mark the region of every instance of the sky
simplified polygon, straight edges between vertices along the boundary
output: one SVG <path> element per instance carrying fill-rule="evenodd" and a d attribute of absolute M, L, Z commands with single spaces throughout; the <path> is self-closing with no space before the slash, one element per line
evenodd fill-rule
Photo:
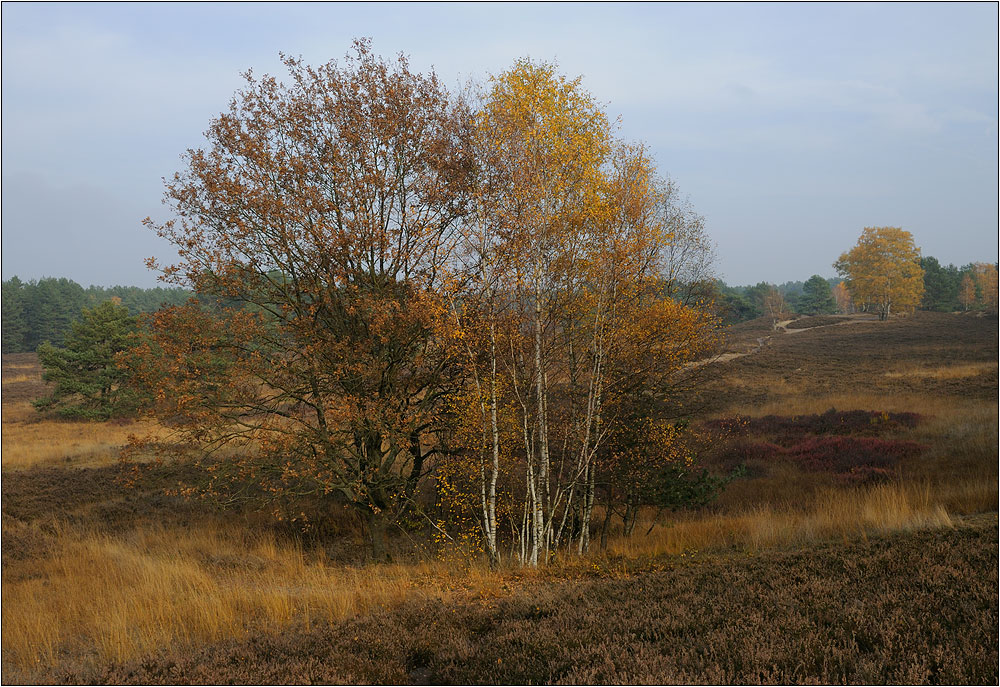
<path fill-rule="evenodd" d="M 507 70 L 520 57 L 556 62 L 563 75 L 583 77 L 583 84 L 620 122 L 620 136 L 649 145 L 661 172 L 671 177 L 705 222 L 717 249 L 716 273 L 730 285 L 804 280 L 813 274 L 834 276 L 833 261 L 854 244 L 865 226 L 899 226 L 911 232 L 923 253 L 957 265 L 998 258 L 998 4 L 988 3 L 699 4 L 695 3 L 368 4 L 364 3 L 3 3 L 2 8 L 2 279 L 64 276 L 86 284 L 156 286 L 156 276 L 143 263 L 151 255 L 169 264 L 177 254 L 141 224 L 142 218 L 169 219 L 161 180 L 182 169 L 181 153 L 204 145 L 203 133 L 240 86 L 243 71 L 283 76 L 279 52 L 301 56 L 312 65 L 344 57 L 355 37 L 370 37 L 376 54 L 407 54 L 415 71 L 433 71 L 453 89 Z"/>

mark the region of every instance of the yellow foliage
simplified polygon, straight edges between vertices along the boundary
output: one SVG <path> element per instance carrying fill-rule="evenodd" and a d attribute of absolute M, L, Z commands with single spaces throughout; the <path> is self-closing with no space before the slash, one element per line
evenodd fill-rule
<path fill-rule="evenodd" d="M 975 284 L 978 288 L 980 298 L 983 306 L 987 311 L 996 313 L 998 306 L 998 273 L 996 265 L 988 263 L 975 263 L 973 266 L 973 273 L 975 276 Z"/>
<path fill-rule="evenodd" d="M 884 321 L 891 313 L 911 311 L 920 303 L 924 288 L 919 248 L 914 245 L 912 234 L 897 227 L 866 227 L 854 248 L 840 256 L 834 265 L 839 272 L 847 277 L 847 287 L 852 301 L 858 306 L 865 306 L 877 312 Z"/>

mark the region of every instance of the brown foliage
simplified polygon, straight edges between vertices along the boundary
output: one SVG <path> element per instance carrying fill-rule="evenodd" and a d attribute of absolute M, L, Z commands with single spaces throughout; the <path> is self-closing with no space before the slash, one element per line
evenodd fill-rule
<path fill-rule="evenodd" d="M 442 405 L 456 374 L 446 306 L 447 275 L 456 221 L 463 212 L 469 114 L 433 76 L 414 74 L 403 56 L 391 65 L 371 55 L 367 41 L 359 41 L 343 67 L 333 62 L 314 68 L 286 57 L 291 84 L 246 74 L 246 86 L 207 131 L 209 149 L 188 151 L 186 169 L 167 184 L 166 197 L 178 218 L 151 227 L 179 249 L 182 263 L 164 268 L 165 278 L 213 298 L 238 302 L 244 308 L 212 316 L 194 304 L 161 312 L 152 319 L 153 341 L 122 361 L 157 397 L 157 415 L 173 420 L 186 452 L 229 453 L 214 465 L 209 492 L 225 500 L 338 495 L 371 521 L 373 553 L 381 558 L 385 521 L 405 508 L 427 468 L 425 461 L 442 428 Z"/>

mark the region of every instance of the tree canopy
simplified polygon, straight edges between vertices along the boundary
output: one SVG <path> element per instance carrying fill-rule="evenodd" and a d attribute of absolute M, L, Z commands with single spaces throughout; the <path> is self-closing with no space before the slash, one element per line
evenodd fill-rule
<path fill-rule="evenodd" d="M 2 352 L 7 353 L 32 352 L 43 342 L 47 341 L 55 346 L 62 346 L 73 322 L 80 318 L 84 308 L 92 308 L 117 297 L 132 315 L 155 311 L 165 304 L 181 305 L 193 294 L 188 289 L 155 287 L 146 289 L 132 286 L 115 286 L 111 287 L 91 286 L 84 288 L 72 280 L 64 278 L 46 278 L 24 282 L 16 276 L 2 282 Z"/>
<path fill-rule="evenodd" d="M 855 306 L 876 311 L 882 320 L 886 319 L 894 312 L 904 312 L 915 309 L 919 305 L 924 289 L 924 273 L 920 263 L 920 252 L 914 243 L 912 234 L 897 227 L 866 227 L 854 248 L 840 256 L 833 266 L 845 277 L 848 290 Z"/>
<path fill-rule="evenodd" d="M 798 303 L 799 313 L 812 315 L 833 313 L 837 311 L 837 304 L 828 281 L 819 275 L 813 275 L 804 284 L 803 291 Z"/>
<path fill-rule="evenodd" d="M 454 348 L 446 305 L 446 269 L 453 254 L 457 218 L 464 212 L 463 184 L 469 164 L 463 144 L 471 122 L 463 102 L 449 95 L 436 77 L 414 74 L 403 56 L 390 63 L 373 56 L 366 41 L 359 41 L 342 67 L 334 62 L 315 68 L 285 57 L 291 83 L 246 75 L 246 85 L 208 131 L 209 148 L 188 151 L 186 169 L 167 184 L 166 198 L 178 217 L 163 224 L 146 223 L 178 247 L 183 262 L 163 269 L 168 281 L 247 306 L 213 316 L 193 306 L 162 310 L 153 320 L 154 340 L 134 357 L 136 374 L 151 388 L 162 388 L 159 411 L 186 417 L 186 440 L 210 454 L 233 444 L 259 447 L 222 466 L 210 490 L 231 499 L 229 477 L 251 474 L 264 493 L 278 499 L 302 494 L 337 495 L 369 521 L 375 555 L 382 558 L 384 525 L 406 505 L 423 473 L 431 439 L 442 431 L 442 402 L 455 377 Z"/>
<path fill-rule="evenodd" d="M 626 449 L 626 429 L 637 425 L 662 436 L 667 419 L 681 411 L 678 395 L 704 372 L 688 363 L 711 354 L 720 341 L 709 295 L 711 250 L 700 218 L 679 199 L 672 182 L 659 176 L 645 147 L 618 140 L 606 112 L 576 79 L 564 79 L 551 64 L 522 60 L 494 78 L 479 98 L 452 95 L 433 76 L 413 73 L 405 57 L 385 62 L 360 40 L 347 60 L 314 67 L 286 57 L 289 82 L 246 74 L 244 87 L 209 128 L 207 148 L 188 151 L 185 168 L 165 186 L 174 219 L 146 224 L 177 247 L 182 261 L 162 268 L 166 281 L 234 306 L 210 310 L 193 303 L 161 310 L 149 319 L 151 336 L 126 356 L 127 367 L 154 399 L 152 411 L 173 421 L 181 454 L 195 453 L 210 470 L 211 482 L 198 490 L 226 501 L 245 498 L 280 505 L 305 494 L 353 509 L 367 524 L 374 557 L 385 557 L 384 528 L 406 514 L 431 520 L 415 498 L 431 469 L 456 508 L 455 488 L 462 486 L 490 560 L 499 558 L 498 523 L 505 518 L 523 563 L 542 564 L 560 546 L 588 547 L 590 514 L 601 495 L 613 495 L 597 474 Z"/>

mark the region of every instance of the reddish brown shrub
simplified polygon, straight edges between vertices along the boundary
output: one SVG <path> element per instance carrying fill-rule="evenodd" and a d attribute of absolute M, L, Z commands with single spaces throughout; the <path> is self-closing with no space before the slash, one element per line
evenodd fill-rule
<path fill-rule="evenodd" d="M 765 442 L 754 442 L 744 438 L 732 442 L 712 464 L 717 465 L 749 465 L 751 476 L 755 469 L 781 460 L 793 462 L 807 471 L 832 474 L 849 483 L 860 483 L 884 479 L 892 475 L 892 468 L 901 461 L 918 455 L 927 447 L 916 442 L 865 437 L 835 436 L 813 436 L 788 446 Z"/>
<path fill-rule="evenodd" d="M 880 434 L 916 427 L 922 418 L 916 413 L 893 413 L 860 410 L 842 411 L 832 409 L 822 414 L 791 416 L 770 415 L 757 418 L 726 418 L 707 422 L 705 426 L 740 434 L 760 434 L 777 436 L 781 444 L 806 435 L 855 435 L 876 436 Z"/>

